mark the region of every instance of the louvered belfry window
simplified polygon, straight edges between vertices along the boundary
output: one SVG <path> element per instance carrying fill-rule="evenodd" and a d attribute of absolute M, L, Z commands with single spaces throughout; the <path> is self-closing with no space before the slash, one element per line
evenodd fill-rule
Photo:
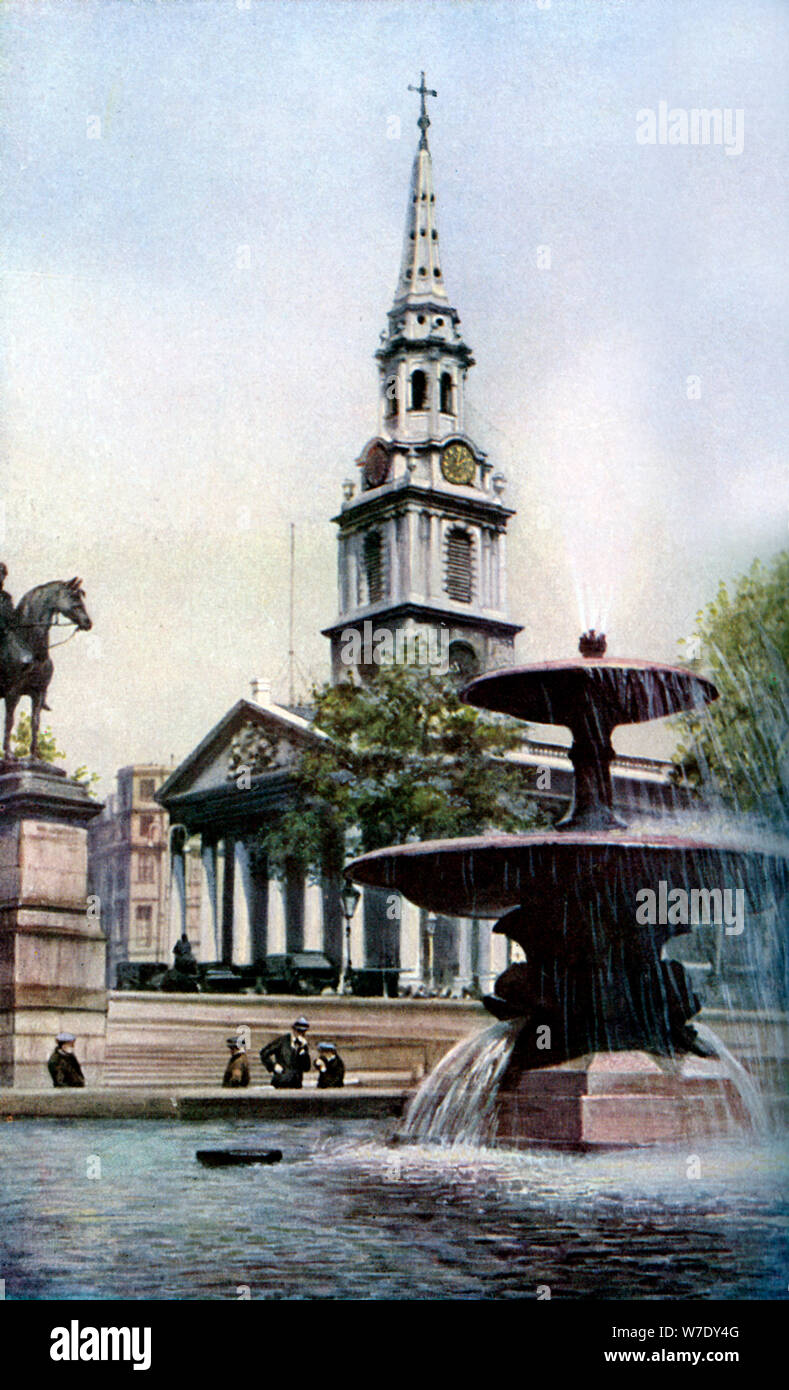
<path fill-rule="evenodd" d="M 385 570 L 382 538 L 379 532 L 373 531 L 366 535 L 364 541 L 364 561 L 367 584 L 368 603 L 374 603 L 380 601 L 385 595 Z"/>
<path fill-rule="evenodd" d="M 472 569 L 472 541 L 470 535 L 462 529 L 454 528 L 449 532 L 447 544 L 446 573 L 446 590 L 450 598 L 456 601 L 470 603 L 472 599 L 473 578 Z"/>

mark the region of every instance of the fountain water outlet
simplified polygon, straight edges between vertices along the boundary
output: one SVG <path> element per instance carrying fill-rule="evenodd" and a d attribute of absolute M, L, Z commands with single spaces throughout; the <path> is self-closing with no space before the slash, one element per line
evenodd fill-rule
<path fill-rule="evenodd" d="M 498 919 L 494 928 L 522 946 L 526 959 L 502 972 L 484 1004 L 507 1030 L 508 1061 L 502 1066 L 502 1032 L 490 1030 L 490 1059 L 478 1037 L 460 1046 L 424 1084 L 430 1093 L 416 1095 L 404 1133 L 438 1141 L 480 1135 L 480 1109 L 484 1109 L 486 1141 L 495 1145 L 588 1150 L 686 1140 L 747 1129 L 755 1112 L 739 1071 L 708 1029 L 693 1026 L 700 1006 L 681 963 L 661 958 L 667 941 L 693 927 L 670 912 L 644 924 L 637 909 L 645 889 L 683 890 L 710 905 L 712 891 L 735 886 L 755 913 L 789 893 L 789 859 L 782 849 L 631 830 L 613 810 L 611 733 L 617 726 L 702 708 L 719 697 L 712 682 L 685 668 L 606 657 L 606 637 L 592 630 L 581 637 L 577 658 L 494 671 L 472 681 L 461 694 L 467 704 L 535 723 L 567 726 L 572 734 L 573 798 L 568 812 L 551 830 L 400 845 L 368 853 L 349 865 L 349 877 L 363 885 L 395 891 L 429 912 Z"/>

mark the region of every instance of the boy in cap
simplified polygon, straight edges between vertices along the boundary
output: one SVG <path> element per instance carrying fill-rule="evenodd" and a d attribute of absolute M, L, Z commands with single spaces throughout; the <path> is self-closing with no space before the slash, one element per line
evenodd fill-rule
<path fill-rule="evenodd" d="M 339 1055 L 335 1046 L 332 1042 L 320 1042 L 318 1046 L 318 1056 L 315 1063 L 318 1074 L 317 1089 L 337 1088 L 343 1086 L 345 1071 L 344 1063 Z"/>
<path fill-rule="evenodd" d="M 302 1088 L 303 1074 L 310 1069 L 311 1063 L 306 1038 L 306 1033 L 309 1027 L 308 1021 L 301 1015 L 293 1024 L 291 1032 L 275 1039 L 260 1051 L 261 1064 L 272 1074 L 272 1084 L 276 1089 Z"/>
<path fill-rule="evenodd" d="M 48 1069 L 55 1087 L 85 1087 L 85 1079 L 79 1062 L 74 1052 L 75 1036 L 69 1032 L 60 1032 L 55 1039 L 56 1046 L 48 1061 Z"/>
<path fill-rule="evenodd" d="M 231 1055 L 224 1073 L 222 1087 L 248 1087 L 250 1080 L 250 1073 L 246 1055 L 245 1045 L 242 1037 L 236 1036 L 227 1039 L 227 1044 L 231 1051 Z"/>

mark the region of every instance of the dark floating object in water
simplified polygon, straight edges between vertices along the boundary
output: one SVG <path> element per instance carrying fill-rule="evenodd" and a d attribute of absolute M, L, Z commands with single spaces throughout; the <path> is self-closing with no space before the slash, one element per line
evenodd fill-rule
<path fill-rule="evenodd" d="M 196 1151 L 196 1157 L 199 1162 L 208 1167 L 217 1167 L 262 1164 L 275 1164 L 282 1160 L 282 1151 L 277 1149 L 265 1150 L 235 1149 L 211 1149 Z"/>

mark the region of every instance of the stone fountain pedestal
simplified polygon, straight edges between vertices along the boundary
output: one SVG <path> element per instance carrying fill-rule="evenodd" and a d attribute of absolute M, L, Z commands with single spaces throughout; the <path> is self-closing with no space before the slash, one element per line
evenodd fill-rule
<path fill-rule="evenodd" d="M 61 768 L 23 759 L 18 762 L 0 762 L 0 1086 L 20 1088 L 52 1087 L 46 1064 L 58 1032 L 69 1031 L 76 1035 L 76 1050 L 89 1086 L 102 1084 L 106 1027 L 105 939 L 97 912 L 90 912 L 87 897 L 87 825 L 101 810 L 101 803 L 91 800 L 83 786 L 69 779 Z"/>
<path fill-rule="evenodd" d="M 505 1147 L 562 1149 L 585 1152 L 666 1143 L 686 1142 L 747 1130 L 749 1118 L 738 1092 L 718 1060 L 691 1056 L 671 1058 L 640 1051 L 595 1052 L 554 1066 L 527 1070 L 513 1069 L 504 1078 L 498 1095 L 495 1143 Z"/>

